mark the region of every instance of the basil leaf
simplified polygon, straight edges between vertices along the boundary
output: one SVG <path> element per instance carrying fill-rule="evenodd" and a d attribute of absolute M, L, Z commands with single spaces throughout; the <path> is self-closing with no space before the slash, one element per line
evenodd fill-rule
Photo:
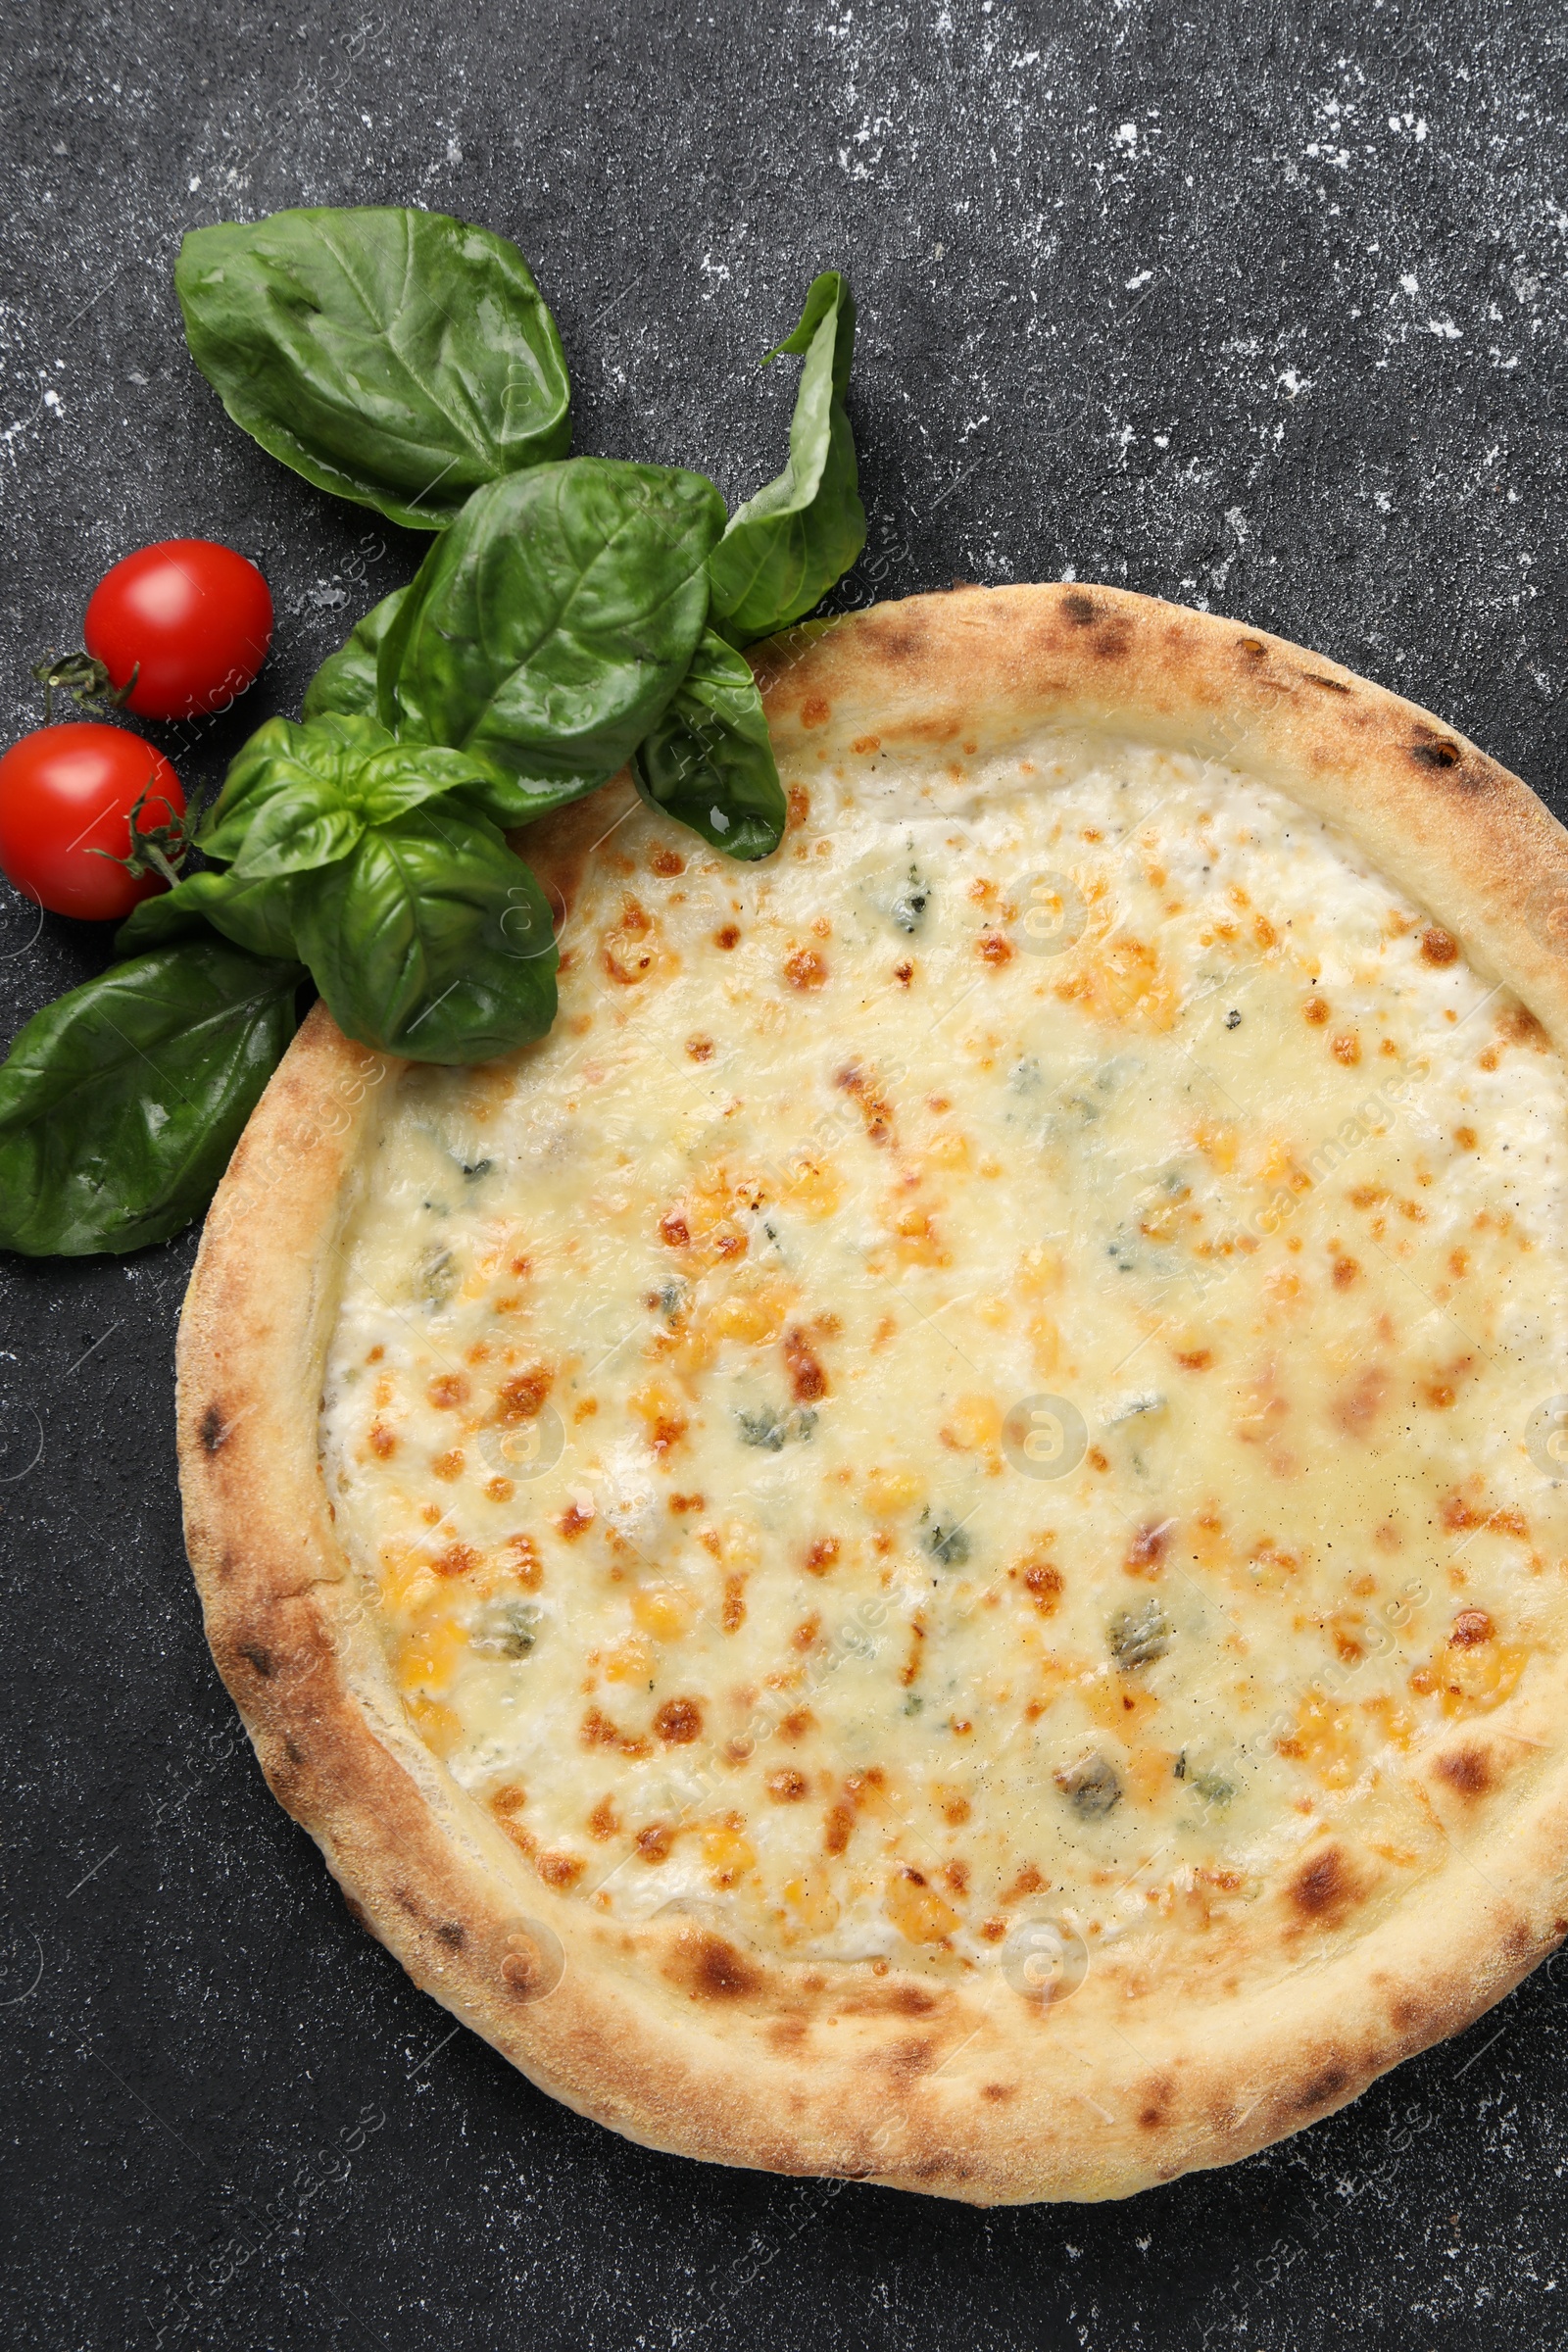
<path fill-rule="evenodd" d="M 634 757 L 633 771 L 639 793 L 651 807 L 677 819 L 734 858 L 751 860 L 770 855 L 781 839 L 787 811 L 759 690 L 746 659 L 711 631 L 706 631 L 680 688 Z"/>
<path fill-rule="evenodd" d="M 510 851 L 494 826 L 450 805 L 435 804 L 367 831 L 349 857 L 295 883 L 295 923 L 300 949 L 333 1016 L 345 1034 L 384 1052 L 435 1062 L 467 1063 L 490 1059 L 547 1032 L 555 1016 L 557 954 L 549 906 L 527 866 Z"/>
<path fill-rule="evenodd" d="M 295 992 L 304 975 L 296 964 L 259 958 L 210 939 L 172 947 L 114 967 L 44 1008 L 21 1030 L 0 1072 L 0 1246 L 33 1255 L 122 1251 L 167 1239 L 202 1210 L 295 1026 Z"/>
<path fill-rule="evenodd" d="M 189 348 L 233 420 L 275 457 L 319 487 L 415 528 L 441 529 L 480 484 L 564 455 L 570 439 L 568 382 L 558 332 L 523 258 L 507 239 L 445 216 L 401 208 L 285 210 L 251 225 L 218 224 L 185 235 L 174 273 Z"/>
<path fill-rule="evenodd" d="M 344 645 L 321 664 L 306 688 L 302 708 L 307 722 L 331 712 L 374 718 L 377 712 L 376 664 L 380 644 L 407 591 L 401 587 L 375 605 L 354 627 Z"/>
<path fill-rule="evenodd" d="M 371 718 L 329 713 L 302 725 L 275 717 L 256 732 L 232 761 L 221 792 L 198 838 L 206 855 L 231 865 L 240 880 L 271 878 L 315 869 L 349 854 L 368 826 L 383 822 L 461 786 L 486 787 L 487 773 L 472 761 L 444 747 L 400 744 Z"/>
<path fill-rule="evenodd" d="M 122 925 L 115 939 L 120 955 L 133 955 L 213 929 L 254 954 L 294 961 L 296 956 L 291 914 L 290 882 L 285 878 L 244 881 L 229 872 L 208 869 L 184 876 L 174 889 L 141 902 Z"/>
<path fill-rule="evenodd" d="M 784 471 L 738 509 L 710 564 L 714 622 L 737 645 L 770 634 L 809 612 L 852 565 L 865 543 L 865 525 L 852 430 L 844 403 L 852 360 L 856 312 L 843 274 L 830 270 L 813 279 L 799 325 L 763 362 L 788 352 L 805 358 L 790 432 L 790 458 Z"/>
<path fill-rule="evenodd" d="M 513 825 L 582 795 L 621 767 L 676 688 L 702 634 L 708 603 L 706 562 L 723 527 L 723 504 L 711 482 L 686 470 L 582 458 L 534 469 L 480 490 L 428 554 L 380 648 L 379 716 L 402 737 L 454 746 L 485 760 L 514 780 L 510 791 L 496 778 L 486 805 L 495 820 Z"/>

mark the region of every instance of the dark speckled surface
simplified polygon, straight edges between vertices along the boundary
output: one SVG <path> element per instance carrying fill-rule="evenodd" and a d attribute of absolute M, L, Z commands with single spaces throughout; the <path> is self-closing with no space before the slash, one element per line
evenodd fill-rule
<path fill-rule="evenodd" d="M 0 249 L 0 722 L 32 724 L 29 659 L 74 638 L 86 593 L 108 560 L 171 532 L 226 538 L 265 566 L 280 611 L 276 657 L 248 708 L 176 747 L 189 783 L 300 688 L 359 611 L 411 570 L 416 544 L 305 488 L 231 430 L 184 356 L 169 273 L 182 226 L 299 202 L 411 201 L 471 215 L 518 239 L 561 321 L 576 383 L 579 449 L 693 462 L 737 495 L 773 470 L 791 387 L 755 369 L 818 266 L 851 269 L 862 317 L 854 402 L 871 526 L 856 595 L 1076 572 L 1213 606 L 1318 648 L 1436 708 L 1563 806 L 1568 27 L 1550 0 L 1431 9 L 1216 1 L 1079 10 L 989 0 L 824 5 L 353 6 L 51 5 L 5 13 Z M 422 1997 L 349 1919 L 310 1844 L 268 1796 L 208 1658 L 178 1535 L 169 1361 L 190 1239 L 127 1261 L 0 1266 L 0 1686 L 6 1721 L 0 2051 L 13 2271 L 0 2330 L 18 2348 L 628 2347 L 1125 2347 L 1559 2346 L 1568 2334 L 1568 1965 L 1304 2136 L 1242 2167 L 1113 2207 L 976 2215 L 871 2190 L 725 2175 L 643 2154 L 552 2105 Z M 105 954 L 98 939 L 0 901 L 4 1033 Z"/>

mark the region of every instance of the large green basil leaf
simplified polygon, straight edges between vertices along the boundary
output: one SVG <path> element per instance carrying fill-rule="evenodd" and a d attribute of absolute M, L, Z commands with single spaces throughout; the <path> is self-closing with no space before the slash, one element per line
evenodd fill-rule
<path fill-rule="evenodd" d="M 564 454 L 570 439 L 568 381 L 558 332 L 525 262 L 509 240 L 445 216 L 402 208 L 287 210 L 252 224 L 220 224 L 187 233 L 174 270 L 191 354 L 236 423 L 309 481 L 413 528 L 441 529 L 479 485 Z"/>
<path fill-rule="evenodd" d="M 685 470 L 581 458 L 534 469 L 479 491 L 427 556 L 381 646 L 378 715 L 402 737 L 452 746 L 482 759 L 515 780 L 510 803 L 498 779 L 485 805 L 496 821 L 513 825 L 579 796 L 613 774 L 653 724 L 680 681 L 702 633 L 708 605 L 707 560 L 724 525 L 723 503 L 711 482 Z"/>
<path fill-rule="evenodd" d="M 531 873 L 490 823 L 443 802 L 367 831 L 349 857 L 295 883 L 295 922 L 300 949 L 336 1022 L 347 1035 L 383 1052 L 435 1062 L 467 1063 L 486 1060 L 546 1033 L 555 1017 L 557 954 L 549 906 Z"/>
<path fill-rule="evenodd" d="M 203 1209 L 295 1025 L 295 992 L 304 975 L 297 964 L 260 958 L 211 939 L 189 941 L 114 967 L 46 1007 L 24 1026 L 0 1071 L 0 1246 L 34 1255 L 122 1251 L 170 1238 Z"/>
<path fill-rule="evenodd" d="M 221 793 L 197 839 L 205 854 L 231 866 L 240 880 L 268 879 L 315 869 L 349 854 L 368 826 L 383 822 L 462 786 L 486 788 L 486 771 L 461 754 L 444 747 L 399 743 L 373 719 L 330 712 L 302 725 L 278 717 L 265 723 L 232 760 Z"/>
<path fill-rule="evenodd" d="M 766 857 L 779 845 L 787 813 L 760 694 L 745 657 L 708 630 L 676 694 L 634 757 L 633 771 L 639 793 L 651 807 L 677 819 L 734 858 L 751 860 Z"/>
<path fill-rule="evenodd" d="M 377 712 L 376 666 L 380 644 L 400 606 L 407 589 L 399 588 L 376 604 L 354 627 L 344 645 L 321 664 L 306 688 L 302 708 L 307 722 L 331 712 L 374 718 Z"/>
<path fill-rule="evenodd" d="M 242 880 L 230 872 L 208 869 L 185 875 L 173 889 L 139 903 L 115 936 L 120 955 L 133 955 L 213 929 L 254 954 L 291 960 L 296 957 L 291 909 L 291 883 L 288 877 Z"/>
<path fill-rule="evenodd" d="M 789 353 L 805 358 L 790 432 L 790 458 L 784 470 L 737 511 L 710 564 L 714 622 L 733 643 L 742 644 L 772 633 L 809 612 L 856 561 L 865 541 L 865 527 L 852 429 L 844 404 L 852 361 L 856 315 L 853 299 L 843 274 L 831 270 L 814 278 L 798 327 L 766 359 Z"/>

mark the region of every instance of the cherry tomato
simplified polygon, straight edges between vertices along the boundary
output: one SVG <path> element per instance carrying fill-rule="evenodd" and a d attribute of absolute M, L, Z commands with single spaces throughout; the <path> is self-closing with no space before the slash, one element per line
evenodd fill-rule
<path fill-rule="evenodd" d="M 0 758 L 0 868 L 20 891 L 51 911 L 83 919 L 120 920 L 140 901 L 168 887 L 156 874 L 134 876 L 113 860 L 131 855 L 129 812 L 145 791 L 147 796 L 136 824 L 139 835 L 169 825 L 186 809 L 183 792 L 170 763 L 150 743 L 125 729 L 94 722 L 72 722 L 46 727 L 24 736 Z"/>
<path fill-rule="evenodd" d="M 132 711 L 152 718 L 187 718 L 224 707 L 252 684 L 268 652 L 273 621 L 272 600 L 260 570 L 232 549 L 197 538 L 158 542 L 124 559 L 107 572 L 92 595 L 85 616 L 84 643 L 119 690 L 136 673 L 124 705 Z"/>

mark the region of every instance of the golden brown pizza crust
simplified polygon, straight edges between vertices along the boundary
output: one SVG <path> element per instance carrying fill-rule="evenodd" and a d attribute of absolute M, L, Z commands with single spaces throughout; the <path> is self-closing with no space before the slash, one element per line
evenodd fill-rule
<path fill-rule="evenodd" d="M 214 1653 L 279 1800 L 315 1836 L 354 1910 L 425 1988 L 555 2096 L 647 2145 L 782 2173 L 845 2175 L 983 2203 L 1122 2195 L 1192 2169 L 1230 2162 L 1348 2102 L 1384 2069 L 1463 2026 L 1504 1993 L 1568 1931 L 1568 1773 L 1559 1753 L 1568 1690 L 1546 1689 L 1526 1734 L 1456 1726 L 1428 1773 L 1433 1805 L 1452 1839 L 1447 1865 L 1391 1910 L 1348 1842 L 1326 1836 L 1269 1903 L 1279 1977 L 1265 1990 L 1228 1991 L 1223 1964 L 1184 1983 L 1145 1962 L 1096 1970 L 1065 2004 L 987 1982 L 769 1960 L 699 1918 L 627 1927 L 548 1886 L 409 1729 L 335 1531 L 317 1454 L 321 1369 L 336 1311 L 342 1240 L 392 1065 L 343 1039 L 319 1005 L 301 1031 L 246 1131 L 209 1216 L 180 1332 L 178 1418 L 187 1538 Z M 997 749 L 1042 722 L 1104 729 L 1238 762 L 1341 824 L 1568 1049 L 1568 837 L 1524 784 L 1424 711 L 1312 655 L 1236 624 L 1111 589 L 1072 585 L 919 597 L 776 642 L 755 656 L 786 782 L 851 753 Z M 605 817 L 603 799 L 535 827 L 529 854 L 565 904 Z"/>

